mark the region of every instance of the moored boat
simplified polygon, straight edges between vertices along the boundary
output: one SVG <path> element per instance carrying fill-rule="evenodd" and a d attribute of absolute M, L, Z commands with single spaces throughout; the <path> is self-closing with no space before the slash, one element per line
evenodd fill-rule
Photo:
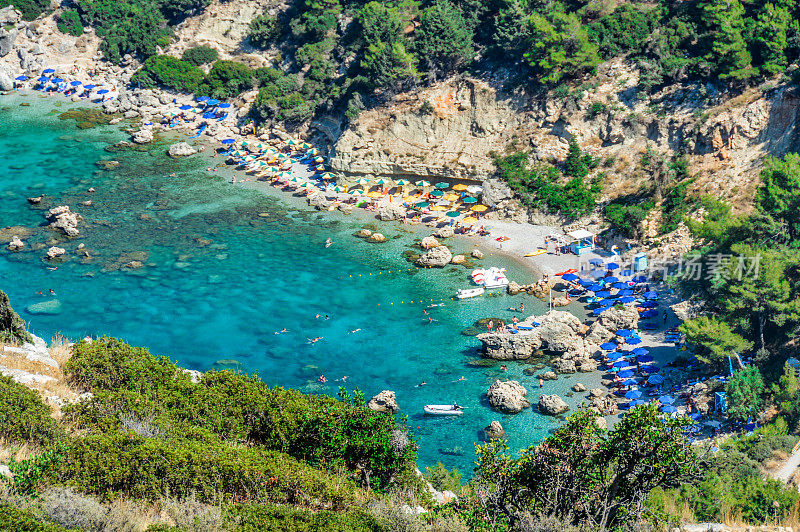
<path fill-rule="evenodd" d="M 424 405 L 424 413 L 431 415 L 442 415 L 459 416 L 463 414 L 463 408 L 456 404 L 438 405 L 430 404 L 432 405 Z"/>
<path fill-rule="evenodd" d="M 485 269 L 474 269 L 471 276 L 474 283 L 487 289 L 506 287 L 509 283 L 509 282 L 505 275 L 505 269 L 503 268 L 492 267 Z"/>
<path fill-rule="evenodd" d="M 465 299 L 479 296 L 483 294 L 485 290 L 483 286 L 480 286 L 476 288 L 462 289 L 458 289 L 456 298 L 460 299 Z"/>

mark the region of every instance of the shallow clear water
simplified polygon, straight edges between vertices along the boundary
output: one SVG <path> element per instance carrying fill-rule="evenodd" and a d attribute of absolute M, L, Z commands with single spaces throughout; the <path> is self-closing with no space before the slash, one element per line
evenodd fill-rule
<path fill-rule="evenodd" d="M 179 162 L 166 157 L 164 144 L 145 152 L 106 152 L 103 148 L 127 136 L 114 126 L 79 130 L 73 121 L 60 120 L 56 114 L 73 106 L 65 101 L 59 108 L 34 96 L 7 96 L 0 99 L 0 225 L 34 228 L 23 253 L 0 252 L 0 285 L 35 333 L 48 339 L 58 332 L 70 338 L 106 334 L 120 337 L 196 370 L 237 366 L 260 375 L 267 383 L 335 395 L 345 374 L 347 388 L 360 388 L 368 397 L 384 389 L 392 389 L 420 444 L 420 466 L 441 462 L 469 473 L 482 428 L 496 418 L 506 427 L 512 447 L 522 447 L 538 442 L 558 421 L 529 410 L 515 416 L 497 414 L 481 403 L 481 396 L 495 378 L 516 378 L 529 388 L 529 397 L 535 405 L 539 392 L 566 394 L 577 379 L 591 386 L 600 377 L 583 375 L 548 382 L 540 392 L 537 380 L 522 373 L 528 365 L 509 363 L 507 369 L 468 366 L 478 357 L 478 341 L 460 332 L 484 316 L 513 317 L 506 309 L 523 301 L 530 313 L 543 312 L 544 304 L 528 296 L 499 295 L 460 302 L 450 300 L 456 289 L 467 285 L 468 270 L 463 267 L 417 271 L 401 255 L 420 236 L 396 225 L 379 226 L 391 240 L 385 244 L 369 244 L 351 235 L 366 222 L 357 216 L 324 215 L 300 206 L 297 200 L 228 184 L 220 173 L 206 172 L 206 166 L 222 162 L 206 153 Z M 66 203 L 86 218 L 81 237 L 67 241 L 42 226 L 46 209 Z M 423 404 L 455 402 L 468 407 L 462 418 L 430 418 L 421 415 Z M 52 271 L 42 259 L 53 237 L 68 251 L 68 260 Z M 491 255 L 482 263 L 507 267 L 512 280 L 531 282 L 532 275 L 513 262 Z M 54 314 L 33 314 L 26 307 L 48 301 Z M 94 164 L 101 159 L 120 161 L 119 167 L 105 171 Z M 47 197 L 40 206 L 29 206 L 25 198 L 45 193 Z M 135 258 L 146 265 L 133 271 L 119 267 Z M 422 309 L 434 302 L 445 305 L 427 310 L 436 321 L 428 324 Z M 452 241 L 455 251 L 469 251 L 468 242 Z M 91 258 L 80 257 L 75 250 L 83 242 Z M 331 382 L 323 385 L 316 381 L 324 373 Z M 335 244 L 326 250 L 324 240 L 330 236 Z M 580 397 L 566 397 L 573 407 Z M 30 107 L 19 107 L 20 101 L 32 102 Z M 312 345 L 306 339 L 324 337 Z M 285 326 L 287 334 L 273 334 Z"/>

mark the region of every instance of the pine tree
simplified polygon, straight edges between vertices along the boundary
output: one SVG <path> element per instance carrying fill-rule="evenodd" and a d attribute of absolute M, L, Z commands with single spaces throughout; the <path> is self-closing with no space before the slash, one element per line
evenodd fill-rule
<path fill-rule="evenodd" d="M 751 66 L 752 58 L 743 36 L 744 26 L 744 8 L 739 0 L 710 0 L 703 8 L 703 17 L 709 32 L 710 40 L 710 49 L 706 59 L 714 66 L 721 80 L 729 78 L 739 80 L 747 79 L 755 75 L 757 71 Z"/>

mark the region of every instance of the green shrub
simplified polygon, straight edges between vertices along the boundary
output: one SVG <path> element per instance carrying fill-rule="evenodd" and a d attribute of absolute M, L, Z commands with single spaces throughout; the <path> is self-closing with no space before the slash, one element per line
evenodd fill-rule
<path fill-rule="evenodd" d="M 634 237 L 640 233 L 642 223 L 654 207 L 654 202 L 650 200 L 635 204 L 629 204 L 622 200 L 618 200 L 606 205 L 604 209 L 604 215 L 613 228 L 624 235 Z"/>
<path fill-rule="evenodd" d="M 57 472 L 64 460 L 67 447 L 63 442 L 51 447 L 39 454 L 20 461 L 10 460 L 9 467 L 14 476 L 9 480 L 14 491 L 23 495 L 33 495 L 42 483 L 53 481 Z"/>
<path fill-rule="evenodd" d="M 218 59 L 218 51 L 214 48 L 210 46 L 197 46 L 185 50 L 182 56 L 182 60 L 197 66 L 205 64 L 212 63 Z"/>
<path fill-rule="evenodd" d="M 254 78 L 253 71 L 245 64 L 234 61 L 224 60 L 220 60 L 215 62 L 198 90 L 199 93 L 211 96 L 217 99 L 225 99 L 234 97 L 254 87 Z"/>
<path fill-rule="evenodd" d="M 253 19 L 250 23 L 248 34 L 247 36 L 253 46 L 260 48 L 267 48 L 269 44 L 278 39 L 282 35 L 282 30 L 277 18 L 266 14 L 263 14 Z"/>
<path fill-rule="evenodd" d="M 108 0 L 85 0 L 80 3 L 80 13 L 85 24 L 95 27 L 97 35 L 103 39 L 101 49 L 107 59 L 114 63 L 119 63 L 125 54 L 129 54 L 149 57 L 155 54 L 157 46 L 165 47 L 169 42 L 171 31 L 165 17 L 159 9 L 159 5 L 153 0 L 130 1 Z"/>
<path fill-rule="evenodd" d="M 73 9 L 66 9 L 57 17 L 57 28 L 63 33 L 75 36 L 81 36 L 83 33 L 83 26 L 77 10 Z"/>
<path fill-rule="evenodd" d="M 0 437 L 15 442 L 31 442 L 41 444 L 48 444 L 62 437 L 63 431 L 52 417 L 50 408 L 43 403 L 38 393 L 15 381 L 10 377 L 0 375 Z"/>
<path fill-rule="evenodd" d="M 457 493 L 462 489 L 462 476 L 459 470 L 455 468 L 452 471 L 447 469 L 440 461 L 434 466 L 430 466 L 426 467 L 425 479 L 436 489 L 440 491 L 448 490 Z"/>
<path fill-rule="evenodd" d="M 50 0 L 0 0 L 0 8 L 3 8 L 12 5 L 22 13 L 23 20 L 30 21 L 35 19 L 44 13 L 50 10 Z"/>
<path fill-rule="evenodd" d="M 242 501 L 257 500 L 303 505 L 320 505 L 338 508 L 353 504 L 358 489 L 354 485 L 337 476 L 315 469 L 283 453 L 257 447 L 232 446 L 213 440 L 205 442 L 176 439 L 144 438 L 135 434 L 112 432 L 108 433 L 91 433 L 73 443 L 59 472 L 62 480 L 74 485 L 83 491 L 110 498 L 122 495 L 153 500 L 170 495 L 193 493 L 201 501 L 214 501 L 220 497 Z"/>
<path fill-rule="evenodd" d="M 362 510 L 351 510 L 341 513 L 326 511 L 315 512 L 307 510 L 275 505 L 245 505 L 229 505 L 224 514 L 225 519 L 236 524 L 231 528 L 231 532 L 258 532 L 266 530 L 280 532 L 375 532 L 385 530 L 374 518 Z"/>
<path fill-rule="evenodd" d="M 169 55 L 156 55 L 147 59 L 142 68 L 131 77 L 131 83 L 138 83 L 147 88 L 159 86 L 176 90 L 182 92 L 191 93 L 196 91 L 204 77 L 203 72 L 192 63 L 178 59 Z"/>
<path fill-rule="evenodd" d="M 587 111 L 586 116 L 590 119 L 596 117 L 596 116 L 607 112 L 608 106 L 601 102 L 594 102 Z"/>
<path fill-rule="evenodd" d="M 23 532 L 69 532 L 69 530 L 57 525 L 45 522 L 35 514 L 30 511 L 17 508 L 3 504 L 0 507 L 0 530 L 6 531 Z M 73 532 L 81 532 L 76 529 Z"/>

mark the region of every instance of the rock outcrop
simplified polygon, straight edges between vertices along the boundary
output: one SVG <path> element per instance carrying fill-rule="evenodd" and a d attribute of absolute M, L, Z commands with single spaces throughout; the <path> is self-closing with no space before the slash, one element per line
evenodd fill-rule
<path fill-rule="evenodd" d="M 433 236 L 427 236 L 422 239 L 420 243 L 421 247 L 426 250 L 441 246 L 439 241 Z"/>
<path fill-rule="evenodd" d="M 531 406 L 529 401 L 525 397 L 528 391 L 517 381 L 506 381 L 496 380 L 490 387 L 486 393 L 489 404 L 494 409 L 504 413 L 511 414 L 518 413 Z"/>
<path fill-rule="evenodd" d="M 79 236 L 78 225 L 82 218 L 78 214 L 71 211 L 69 206 L 64 205 L 51 208 L 47 213 L 47 218 L 49 222 L 49 227 L 60 230 L 66 235 L 70 237 L 75 237 Z"/>
<path fill-rule="evenodd" d="M 443 267 L 448 264 L 449 264 L 452 259 L 452 252 L 445 246 L 439 246 L 428 250 L 419 257 L 415 262 L 418 266 L 427 267 Z"/>
<path fill-rule="evenodd" d="M 634 329 L 638 328 L 639 314 L 635 307 L 623 307 L 617 306 L 609 309 L 602 313 L 598 320 L 599 324 L 610 332 L 622 329 Z"/>
<path fill-rule="evenodd" d="M 17 235 L 13 235 L 11 240 L 6 247 L 10 251 L 17 251 L 22 250 L 25 246 L 25 244 Z"/>
<path fill-rule="evenodd" d="M 542 395 L 539 400 L 537 405 L 539 412 L 545 415 L 557 416 L 569 410 L 569 406 L 558 395 L 552 394 L 554 395 Z"/>
<path fill-rule="evenodd" d="M 146 144 L 152 142 L 154 139 L 154 135 L 151 129 L 147 128 L 143 128 L 133 133 L 132 138 L 133 142 L 140 144 Z"/>
<path fill-rule="evenodd" d="M 367 405 L 371 409 L 375 411 L 390 413 L 396 413 L 400 409 L 396 399 L 395 392 L 387 390 L 384 390 L 371 398 Z"/>
<path fill-rule="evenodd" d="M 32 337 L 26 330 L 25 323 L 13 309 L 6 293 L 0 290 L 0 342 L 15 344 L 21 344 L 33 341 Z"/>
<path fill-rule="evenodd" d="M 483 429 L 484 435 L 486 439 L 499 439 L 504 438 L 506 434 L 504 429 L 499 421 L 493 420 L 488 426 Z"/>
<path fill-rule="evenodd" d="M 488 358 L 499 360 L 524 360 L 529 358 L 541 347 L 542 343 L 540 336 L 534 332 L 533 334 L 519 334 L 513 335 L 508 333 L 490 332 L 478 334 L 477 337 L 483 344 L 483 355 Z"/>
<path fill-rule="evenodd" d="M 57 246 L 53 246 L 48 249 L 46 256 L 46 260 L 52 260 L 59 257 L 65 255 L 66 251 L 65 249 Z"/>
<path fill-rule="evenodd" d="M 377 216 L 381 221 L 394 221 L 403 219 L 405 217 L 406 209 L 402 203 L 394 203 L 392 202 L 381 205 L 378 209 Z"/>

